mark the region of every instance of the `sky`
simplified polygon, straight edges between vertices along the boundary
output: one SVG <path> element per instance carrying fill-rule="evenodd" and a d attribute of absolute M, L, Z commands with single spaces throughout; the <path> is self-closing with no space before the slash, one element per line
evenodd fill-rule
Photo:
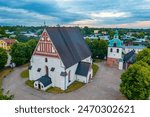
<path fill-rule="evenodd" d="M 96 27 L 100 27 L 109 28 L 107 27 L 116 28 L 114 27 L 123 28 L 150 28 L 150 0 L 0 0 L 0 25 L 16 25 L 37 26 L 44 25 L 44 21 L 48 26 L 54 26 L 58 24 L 65 26 L 78 26 L 85 27 L 83 26 Z"/>

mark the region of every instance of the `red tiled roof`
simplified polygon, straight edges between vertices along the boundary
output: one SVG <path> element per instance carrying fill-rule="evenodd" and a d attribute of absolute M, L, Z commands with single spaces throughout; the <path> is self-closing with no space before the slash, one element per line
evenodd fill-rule
<path fill-rule="evenodd" d="M 14 39 L 1 39 L 9 45 L 10 44 L 12 44 L 16 42 L 16 40 Z"/>

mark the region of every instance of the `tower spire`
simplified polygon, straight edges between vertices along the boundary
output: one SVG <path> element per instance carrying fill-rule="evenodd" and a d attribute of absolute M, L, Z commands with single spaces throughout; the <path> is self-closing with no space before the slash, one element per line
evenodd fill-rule
<path fill-rule="evenodd" d="M 46 22 L 44 20 L 44 29 L 46 26 Z"/>
<path fill-rule="evenodd" d="M 114 38 L 118 39 L 119 37 L 117 28 L 115 31 Z"/>

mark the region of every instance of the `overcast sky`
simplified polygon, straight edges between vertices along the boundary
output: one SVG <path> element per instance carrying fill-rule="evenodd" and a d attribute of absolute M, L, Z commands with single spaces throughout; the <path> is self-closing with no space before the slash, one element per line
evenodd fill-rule
<path fill-rule="evenodd" d="M 45 20 L 47 25 L 54 25 L 58 24 L 63 25 L 77 25 L 81 26 L 104 27 L 118 27 L 125 28 L 123 27 L 132 28 L 150 28 L 150 0 L 0 0 L 0 25 L 31 25 L 35 26 L 39 25 L 43 25 Z"/>

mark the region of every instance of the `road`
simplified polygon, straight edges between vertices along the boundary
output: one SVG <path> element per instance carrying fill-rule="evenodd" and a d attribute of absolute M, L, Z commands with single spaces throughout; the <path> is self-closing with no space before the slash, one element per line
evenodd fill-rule
<path fill-rule="evenodd" d="M 42 91 L 39 91 L 35 89 L 29 87 L 25 85 L 25 81 L 28 79 L 24 79 L 20 77 L 20 72 L 28 68 L 15 68 L 13 72 L 6 77 L 3 82 L 3 87 L 6 93 L 9 89 L 11 94 L 14 94 L 15 97 L 13 98 L 16 100 L 120 100 L 125 99 L 124 95 L 123 97 L 119 90 L 120 81 L 120 77 L 123 71 L 121 71 L 115 68 L 111 68 L 106 66 L 104 61 L 100 63 L 98 63 L 99 69 L 96 75 L 90 83 L 89 83 L 77 90 L 69 93 L 59 94 L 53 94 Z"/>

